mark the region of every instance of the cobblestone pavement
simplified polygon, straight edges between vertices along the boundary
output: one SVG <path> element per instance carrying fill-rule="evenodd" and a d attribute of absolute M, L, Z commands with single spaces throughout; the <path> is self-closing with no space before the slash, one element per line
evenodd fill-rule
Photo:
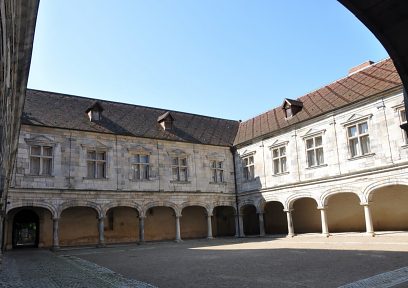
<path fill-rule="evenodd" d="M 59 287 L 80 288 L 93 288 L 116 287 L 127 288 L 125 287 L 155 288 L 145 283 L 131 279 L 128 279 L 108 269 L 74 256 L 58 256 L 51 252 L 46 250 L 21 250 L 4 253 L 0 274 L 0 287 L 15 288 L 49 288 Z"/>
<path fill-rule="evenodd" d="M 337 234 L 327 239 L 319 235 L 303 235 L 292 238 L 267 238 L 196 240 L 179 243 L 150 243 L 143 245 L 120 246 L 102 249 L 90 249 L 62 251 L 58 254 L 73 255 L 108 268 L 125 276 L 147 282 L 162 288 L 169 287 L 179 288 L 184 287 L 192 288 L 215 287 L 294 287 L 327 288 L 345 285 L 370 277 L 370 285 L 362 286 L 360 281 L 347 287 L 383 288 L 390 287 L 408 287 L 408 269 L 402 268 L 408 265 L 408 233 L 387 234 L 370 237 L 360 234 Z M 389 276 L 396 273 L 402 280 L 388 286 L 384 284 Z M 372 277 L 390 271 L 382 276 Z"/>

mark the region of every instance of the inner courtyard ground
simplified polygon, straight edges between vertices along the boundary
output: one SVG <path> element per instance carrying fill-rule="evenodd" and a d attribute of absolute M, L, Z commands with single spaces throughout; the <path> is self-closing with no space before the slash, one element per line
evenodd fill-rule
<path fill-rule="evenodd" d="M 76 281 L 80 283 L 81 276 L 92 287 L 148 287 L 146 283 L 159 287 L 340 287 L 344 285 L 348 288 L 353 287 L 408 287 L 408 232 L 378 232 L 374 238 L 363 233 L 334 233 L 329 239 L 319 234 L 304 234 L 291 238 L 282 236 L 247 238 L 221 238 L 210 240 L 189 240 L 178 243 L 172 242 L 151 242 L 141 245 L 113 245 L 102 248 L 87 248 L 63 249 L 55 253 L 40 249 L 15 249 L 4 254 L 3 264 L 12 263 L 14 265 L 3 265 L 0 275 L 1 287 L 42 287 L 47 280 L 53 279 L 54 287 L 72 287 L 58 285 L 63 282 Z M 35 271 L 34 267 L 41 266 L 44 271 L 40 278 L 38 271 L 32 274 L 23 271 Z M 356 282 L 369 277 L 370 286 L 362 286 L 361 282 Z M 101 272 L 105 280 L 111 277 L 116 281 L 101 282 Z M 73 273 L 72 267 L 88 272 Z M 97 285 L 92 286 L 92 281 L 99 281 Z M 26 285 L 17 286 L 16 282 Z M 10 282 L 10 275 L 15 279 Z M 47 272 L 46 265 L 50 266 Z M 391 282 L 384 286 L 386 281 Z M 6 271 L 12 269 L 16 271 Z"/>

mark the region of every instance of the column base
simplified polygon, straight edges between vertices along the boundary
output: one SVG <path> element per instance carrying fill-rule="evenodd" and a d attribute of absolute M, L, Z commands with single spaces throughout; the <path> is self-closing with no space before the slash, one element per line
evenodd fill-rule
<path fill-rule="evenodd" d="M 60 246 L 53 246 L 52 248 L 51 246 L 51 251 L 55 252 L 59 250 L 60 248 Z"/>
<path fill-rule="evenodd" d="M 295 235 L 296 234 L 287 234 L 286 238 L 293 238 Z"/>
<path fill-rule="evenodd" d="M 373 237 L 375 237 L 375 232 L 366 232 L 366 234 L 365 232 L 366 236 Z"/>
<path fill-rule="evenodd" d="M 259 237 L 265 237 L 265 234 L 260 234 Z"/>
<path fill-rule="evenodd" d="M 205 239 L 210 240 L 214 239 L 215 238 L 211 236 L 212 237 L 208 237 Z"/>
<path fill-rule="evenodd" d="M 96 247 L 101 248 L 107 247 L 106 246 L 106 244 L 104 243 L 99 243 L 99 245 L 98 243 Z"/>
<path fill-rule="evenodd" d="M 145 244 L 146 243 L 145 240 L 141 240 L 143 241 L 138 241 L 138 244 L 141 245 Z"/>
<path fill-rule="evenodd" d="M 180 243 L 184 241 L 181 239 L 177 239 L 173 241 L 177 242 L 175 243 Z"/>
<path fill-rule="evenodd" d="M 327 238 L 332 235 L 329 234 L 331 233 L 322 233 L 322 236 Z"/>

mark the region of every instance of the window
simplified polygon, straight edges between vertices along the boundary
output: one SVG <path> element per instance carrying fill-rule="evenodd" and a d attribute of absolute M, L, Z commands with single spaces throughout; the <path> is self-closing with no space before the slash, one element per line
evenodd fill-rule
<path fill-rule="evenodd" d="M 136 180 L 149 180 L 150 174 L 150 172 L 149 155 L 148 155 L 139 154 L 135 156 L 135 162 L 132 166 L 133 174 L 133 179 Z"/>
<path fill-rule="evenodd" d="M 287 171 L 287 167 L 286 150 L 286 146 L 280 146 L 282 147 L 277 147 L 272 149 L 273 164 L 273 168 L 274 174 L 278 174 L 283 173 Z"/>
<path fill-rule="evenodd" d="M 30 174 L 35 175 L 42 175 L 51 176 L 52 174 L 52 167 L 53 151 L 53 147 L 49 146 L 48 146 L 32 145 L 34 146 L 30 146 Z"/>
<path fill-rule="evenodd" d="M 217 161 L 213 160 L 215 161 L 211 161 L 212 180 L 213 183 L 220 183 L 224 182 L 224 177 L 223 162 L 221 161 Z"/>
<path fill-rule="evenodd" d="M 400 111 L 399 109 L 399 114 L 401 123 L 402 124 L 400 125 L 408 123 L 407 122 L 406 113 L 405 114 L 405 109 L 401 109 Z M 405 144 L 408 144 L 408 138 L 407 131 L 403 130 L 403 135 Z"/>
<path fill-rule="evenodd" d="M 318 166 L 324 164 L 324 158 L 322 142 L 322 136 L 317 136 L 312 138 L 306 139 L 306 145 L 307 161 L 308 167 Z"/>
<path fill-rule="evenodd" d="M 347 127 L 347 132 L 349 148 L 351 157 L 353 157 L 365 155 L 370 153 L 370 144 L 368 130 L 368 125 L 367 121 L 364 121 Z"/>
<path fill-rule="evenodd" d="M 248 181 L 254 179 L 254 156 L 249 156 L 244 158 L 243 157 L 244 171 L 244 179 Z"/>
<path fill-rule="evenodd" d="M 172 160 L 172 170 L 173 180 L 176 181 L 182 181 L 184 182 L 188 180 L 187 165 L 187 158 L 185 157 L 173 157 Z"/>
<path fill-rule="evenodd" d="M 90 178 L 99 179 L 106 178 L 106 152 L 104 151 L 88 150 L 87 153 L 87 177 Z"/>

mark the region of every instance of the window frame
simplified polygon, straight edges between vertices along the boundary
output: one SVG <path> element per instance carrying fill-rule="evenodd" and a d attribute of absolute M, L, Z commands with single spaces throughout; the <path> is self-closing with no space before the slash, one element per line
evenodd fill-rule
<path fill-rule="evenodd" d="M 304 138 L 305 149 L 306 153 L 306 158 L 307 168 L 312 168 L 316 167 L 323 166 L 325 165 L 324 148 L 323 138 L 323 134 L 316 134 L 311 136 Z M 317 150 L 321 149 L 322 153 L 323 160 L 322 163 L 319 163 L 319 159 L 317 151 Z M 313 165 L 310 163 L 309 158 L 309 152 L 313 152 L 313 157 L 314 161 Z M 316 146 L 316 138 L 321 138 L 321 144 L 318 146 Z M 309 148 L 308 147 L 308 141 L 309 141 L 312 140 L 313 142 L 313 146 Z"/>
<path fill-rule="evenodd" d="M 370 134 L 370 130 L 369 119 L 365 118 L 358 121 L 353 122 L 346 125 L 345 124 L 346 131 L 347 145 L 350 159 L 352 159 L 367 156 L 372 154 L 371 149 Z M 362 144 L 363 146 L 361 139 L 365 137 L 367 137 L 368 141 L 367 140 L 367 145 L 368 151 L 365 153 L 363 153 L 364 148 L 363 150 Z M 357 146 L 356 144 L 357 150 L 354 156 L 352 150 L 351 141 L 353 140 L 357 140 Z M 360 130 L 360 125 L 364 124 L 365 123 L 367 127 L 367 132 L 365 133 L 361 133 Z M 350 136 L 350 131 L 349 133 L 351 127 L 355 127 L 356 131 L 356 136 Z"/>
<path fill-rule="evenodd" d="M 90 148 L 89 147 L 86 151 L 86 164 L 87 172 L 86 178 L 89 179 L 93 179 L 97 180 L 102 179 L 108 179 L 108 154 L 106 149 Z M 98 167 L 99 167 L 98 163 L 103 163 L 104 170 L 103 177 L 98 177 L 99 173 L 98 174 L 99 170 Z M 94 166 L 94 172 L 92 177 L 90 177 L 89 172 L 89 164 L 92 162 Z M 88 157 L 89 153 L 91 153 L 94 152 L 95 154 L 95 159 L 92 159 Z M 104 159 L 98 159 L 97 155 L 103 153 L 104 155 Z"/>
<path fill-rule="evenodd" d="M 151 177 L 151 161 L 150 163 L 151 158 L 149 153 L 137 153 L 133 155 L 133 159 L 136 159 L 136 161 L 132 161 L 131 165 L 132 175 L 132 180 L 135 181 L 150 181 Z M 147 162 L 143 162 L 141 161 L 141 157 L 147 157 Z M 147 175 L 143 175 L 146 177 L 141 177 L 143 173 L 144 170 L 146 174 L 147 172 Z M 135 171 L 139 170 L 138 177 L 136 177 L 137 172 Z M 144 166 L 145 169 L 140 169 Z M 139 167 L 136 170 L 135 167 Z"/>
<path fill-rule="evenodd" d="M 249 154 L 242 156 L 243 170 L 244 181 L 251 181 L 255 179 L 255 159 L 254 155 L 255 153 L 251 154 Z M 252 162 L 249 160 L 252 159 Z"/>
<path fill-rule="evenodd" d="M 35 176 L 48 177 L 53 176 L 54 166 L 54 145 L 46 144 L 34 143 L 29 145 L 29 175 Z M 33 170 L 32 159 L 34 158 L 39 159 L 39 167 L 38 174 L 33 172 L 32 168 Z M 45 174 L 44 173 L 44 163 L 45 159 L 50 160 L 50 164 L 51 166 L 49 170 L 49 173 Z M 32 148 L 35 147 L 40 147 L 40 154 L 36 155 L 37 154 L 32 154 Z M 52 149 L 51 150 L 51 155 L 44 155 L 44 147 Z"/>
<path fill-rule="evenodd" d="M 285 144 L 275 145 L 271 147 L 270 148 L 271 152 L 272 164 L 272 169 L 273 175 L 279 175 L 283 174 L 288 173 L 287 156 L 287 143 L 283 143 Z M 283 172 L 282 165 L 282 159 L 285 159 L 285 169 Z M 276 171 L 276 165 L 275 161 L 277 160 L 278 162 L 278 171 Z M 282 148 L 284 148 L 285 154 L 281 155 Z M 278 155 L 276 156 L 274 156 L 274 151 L 278 151 Z"/>
<path fill-rule="evenodd" d="M 212 179 L 211 183 L 225 183 L 224 163 L 224 161 L 222 160 L 218 160 L 212 159 L 214 160 L 210 160 L 211 179 Z"/>
<path fill-rule="evenodd" d="M 184 183 L 189 181 L 188 159 L 187 155 L 175 155 L 171 156 L 171 165 L 172 181 L 175 182 L 184 182 Z M 181 174 L 182 176 L 182 170 L 184 170 L 184 178 L 186 179 L 182 179 Z M 181 160 L 185 160 L 185 165 L 183 165 Z M 176 171 L 176 173 L 173 172 Z M 176 160 L 178 161 L 173 161 Z"/>
<path fill-rule="evenodd" d="M 398 116 L 400 121 L 400 125 L 407 123 L 407 121 L 405 111 L 405 107 L 401 107 L 403 108 L 397 109 L 398 113 Z M 402 129 L 401 129 L 402 131 L 404 143 L 404 145 L 408 145 L 408 132 Z M 404 120 L 403 121 L 403 116 L 406 119 Z"/>

